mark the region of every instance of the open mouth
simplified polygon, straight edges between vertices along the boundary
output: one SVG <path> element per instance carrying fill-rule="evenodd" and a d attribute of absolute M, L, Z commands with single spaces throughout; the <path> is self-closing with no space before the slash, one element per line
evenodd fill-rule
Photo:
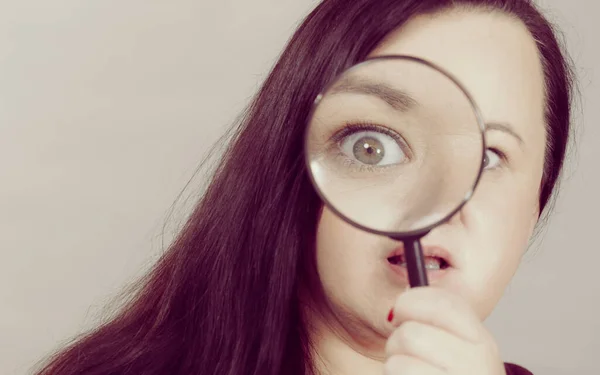
<path fill-rule="evenodd" d="M 433 271 L 438 270 L 444 270 L 450 267 L 450 265 L 446 259 L 440 256 L 424 256 L 425 265 L 425 269 Z M 395 266 L 406 267 L 406 263 L 405 258 L 403 254 L 397 254 L 399 255 L 394 255 L 388 258 L 389 263 Z"/>

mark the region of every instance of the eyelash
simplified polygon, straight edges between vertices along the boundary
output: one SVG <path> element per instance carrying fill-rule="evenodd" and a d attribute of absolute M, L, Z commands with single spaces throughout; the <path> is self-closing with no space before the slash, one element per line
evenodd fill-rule
<path fill-rule="evenodd" d="M 504 152 L 498 148 L 496 147 L 487 147 L 487 150 L 489 150 L 497 154 L 500 160 L 500 162 L 498 166 L 494 168 L 488 170 L 493 171 L 491 170 L 496 170 L 501 168 L 508 163 L 508 158 Z"/>
<path fill-rule="evenodd" d="M 360 131 L 372 131 L 381 133 L 389 136 L 393 138 L 400 143 L 404 145 L 405 140 L 397 133 L 384 126 L 369 123 L 357 122 L 355 123 L 346 123 L 343 129 L 334 134 L 332 138 L 336 143 L 340 141 L 344 138 Z"/>

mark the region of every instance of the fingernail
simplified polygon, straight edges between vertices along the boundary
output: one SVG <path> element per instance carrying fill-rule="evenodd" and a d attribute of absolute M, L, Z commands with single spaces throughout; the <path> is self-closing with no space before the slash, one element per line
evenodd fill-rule
<path fill-rule="evenodd" d="M 387 320 L 389 321 L 387 322 L 391 322 L 393 319 L 394 315 L 393 311 L 393 307 L 389 312 Z"/>

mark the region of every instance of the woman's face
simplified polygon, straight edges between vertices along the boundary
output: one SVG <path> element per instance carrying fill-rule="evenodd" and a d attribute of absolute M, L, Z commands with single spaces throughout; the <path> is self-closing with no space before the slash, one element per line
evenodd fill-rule
<path fill-rule="evenodd" d="M 544 161 L 545 140 L 544 109 L 544 85 L 542 69 L 535 43 L 525 26 L 519 21 L 500 13 L 465 11 L 452 11 L 441 14 L 417 17 L 389 36 L 370 55 L 406 54 L 420 57 L 436 63 L 455 75 L 471 93 L 482 111 L 485 122 L 505 124 L 511 128 L 517 136 L 501 131 L 490 131 L 486 136 L 488 147 L 498 149 L 507 157 L 499 161 L 493 153 L 488 154 L 495 166 L 485 171 L 472 199 L 453 219 L 435 229 L 422 239 L 423 246 L 441 247 L 451 255 L 453 265 L 443 271 L 432 271 L 430 283 L 458 293 L 469 302 L 482 320 L 491 312 L 514 273 L 527 246 L 539 214 L 538 197 Z M 407 287 L 407 279 L 387 259 L 400 244 L 384 237 L 370 234 L 350 226 L 325 207 L 319 221 L 317 239 L 317 267 L 325 298 L 318 307 L 327 324 L 365 342 L 378 341 L 390 332 L 385 318 L 395 299 Z"/>

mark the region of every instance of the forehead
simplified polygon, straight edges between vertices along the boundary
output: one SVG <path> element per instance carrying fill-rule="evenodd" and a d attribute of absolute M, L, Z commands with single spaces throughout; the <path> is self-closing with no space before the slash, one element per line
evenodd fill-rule
<path fill-rule="evenodd" d="M 409 21 L 401 28 L 392 33 L 372 52 L 371 56 L 394 54 L 409 54 L 426 59 L 441 66 L 457 77 L 471 93 L 479 106 L 486 121 L 495 122 L 508 122 L 520 133 L 527 143 L 544 144 L 544 84 L 542 67 L 535 42 L 525 26 L 518 20 L 499 12 L 464 10 L 452 10 L 439 14 L 418 16 Z"/>

